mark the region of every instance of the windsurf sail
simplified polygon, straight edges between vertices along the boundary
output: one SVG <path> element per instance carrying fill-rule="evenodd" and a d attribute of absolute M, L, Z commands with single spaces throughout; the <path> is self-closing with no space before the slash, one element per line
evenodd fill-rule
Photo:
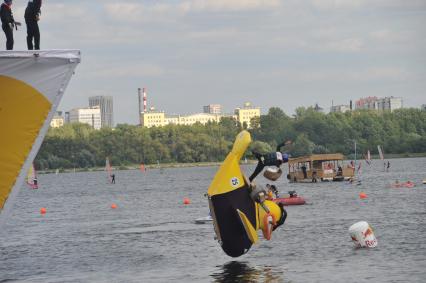
<path fill-rule="evenodd" d="M 365 160 L 368 165 L 372 164 L 371 163 L 371 157 L 370 152 L 368 149 L 367 154 Z"/>
<path fill-rule="evenodd" d="M 27 175 L 27 179 L 26 181 L 30 188 L 34 189 L 38 189 L 38 183 L 37 174 L 33 163 L 30 167 L 30 168 Z"/>
<path fill-rule="evenodd" d="M 147 171 L 146 170 L 146 168 L 144 164 L 144 163 L 141 163 L 140 167 L 140 171 L 143 172 Z"/>
<path fill-rule="evenodd" d="M 381 160 L 383 161 L 384 159 L 384 155 L 380 145 L 377 146 L 379 155 Z"/>
<path fill-rule="evenodd" d="M 73 73 L 80 60 L 80 50 L 53 50 L 38 51 L 0 51 L 0 130 L 1 134 L 0 145 L 0 225 L 4 222 L 23 183 L 47 132 L 52 118 L 55 113 Z"/>
<path fill-rule="evenodd" d="M 109 183 L 112 183 L 112 170 L 110 162 L 108 156 L 106 159 L 105 171 L 107 172 L 107 178 Z"/>

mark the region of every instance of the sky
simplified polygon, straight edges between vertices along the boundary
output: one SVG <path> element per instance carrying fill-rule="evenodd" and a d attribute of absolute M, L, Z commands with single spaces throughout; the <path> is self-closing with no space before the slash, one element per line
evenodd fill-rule
<path fill-rule="evenodd" d="M 298 106 L 310 107 L 317 103 L 327 110 L 331 105 L 348 104 L 350 99 L 354 100 L 368 96 L 390 96 L 403 97 L 405 107 L 419 107 L 426 102 L 426 0 L 201 0 L 148 0 L 144 1 L 76 0 L 44 0 L 40 23 L 42 49 L 81 49 L 82 59 L 59 107 L 63 111 L 88 106 L 88 97 L 95 95 L 106 95 L 114 97 L 114 123 L 138 124 L 138 108 L 137 87 L 146 87 L 148 91 L 148 105 L 171 114 L 186 114 L 202 112 L 202 105 L 220 104 L 228 114 L 248 101 L 260 108 L 265 115 L 270 107 L 280 107 L 290 116 Z M 22 21 L 27 0 L 14 0 L 13 10 L 16 21 Z M 26 49 L 26 33 L 24 25 L 15 35 L 15 50 Z M 6 44 L 3 32 L 0 37 L 0 46 Z"/>

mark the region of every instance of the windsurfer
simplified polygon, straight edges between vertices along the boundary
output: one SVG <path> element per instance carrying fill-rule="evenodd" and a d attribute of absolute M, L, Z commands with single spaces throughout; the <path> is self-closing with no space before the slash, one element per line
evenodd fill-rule
<path fill-rule="evenodd" d="M 284 143 L 279 144 L 276 149 L 276 152 L 271 152 L 263 155 L 255 151 L 252 151 L 253 155 L 258 159 L 258 163 L 254 171 L 250 177 L 249 178 L 250 182 L 254 180 L 259 173 L 263 170 L 265 166 L 275 166 L 279 168 L 280 167 L 282 163 L 284 163 L 288 162 L 288 154 L 280 152 L 281 147 L 283 147 L 286 143 L 282 142 Z"/>
<path fill-rule="evenodd" d="M 33 180 L 33 185 L 36 187 L 38 185 L 38 181 L 37 177 L 34 177 Z"/>
<path fill-rule="evenodd" d="M 115 174 L 111 174 L 111 183 L 114 184 L 115 184 Z"/>

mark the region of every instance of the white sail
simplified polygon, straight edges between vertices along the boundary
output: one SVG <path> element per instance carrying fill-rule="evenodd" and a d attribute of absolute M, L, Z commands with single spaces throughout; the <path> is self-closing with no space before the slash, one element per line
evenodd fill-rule
<path fill-rule="evenodd" d="M 112 183 L 112 170 L 110 162 L 108 156 L 106 159 L 105 170 L 107 173 L 107 178 L 109 183 Z"/>
<path fill-rule="evenodd" d="M 37 174 L 33 163 L 30 167 L 30 168 L 27 175 L 27 179 L 26 181 L 30 188 L 34 189 L 38 189 L 38 187 Z"/>
<path fill-rule="evenodd" d="M 380 146 L 379 144 L 378 147 L 377 145 L 379 155 L 381 160 L 384 160 L 384 155 Z"/>
<path fill-rule="evenodd" d="M 27 173 L 40 147 L 49 127 L 50 121 L 54 115 L 75 68 L 80 61 L 80 50 L 54 50 L 52 51 L 0 51 L 0 129 L 2 136 L 0 143 L 0 224 L 5 221 L 7 213 L 11 208 L 13 201 L 26 178 Z"/>

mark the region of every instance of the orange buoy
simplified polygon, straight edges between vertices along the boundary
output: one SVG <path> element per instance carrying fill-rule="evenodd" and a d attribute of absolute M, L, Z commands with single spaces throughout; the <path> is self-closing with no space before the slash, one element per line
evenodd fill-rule
<path fill-rule="evenodd" d="M 117 206 L 114 202 L 112 205 L 111 203 L 111 208 L 114 209 L 118 208 L 117 207 Z"/>
<path fill-rule="evenodd" d="M 189 198 L 184 198 L 183 201 L 184 204 L 187 205 L 191 203 L 189 202 L 191 202 Z"/>
<path fill-rule="evenodd" d="M 367 198 L 367 194 L 366 194 L 363 192 L 362 191 L 359 195 L 360 199 L 366 199 Z"/>
<path fill-rule="evenodd" d="M 46 208 L 42 207 L 40 210 L 41 215 L 42 214 L 46 214 L 47 211 Z"/>

